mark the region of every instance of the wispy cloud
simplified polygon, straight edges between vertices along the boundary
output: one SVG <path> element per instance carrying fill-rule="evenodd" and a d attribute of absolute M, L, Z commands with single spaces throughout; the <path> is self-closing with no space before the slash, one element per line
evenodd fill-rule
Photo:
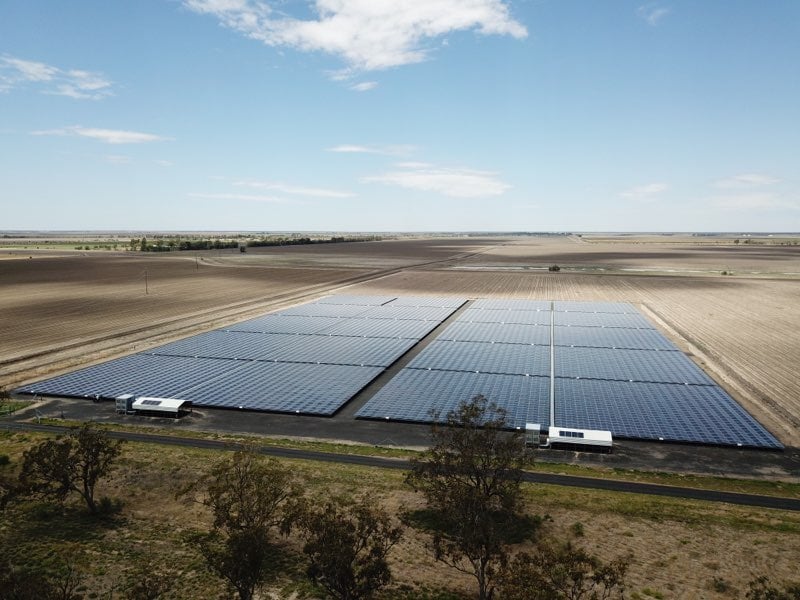
<path fill-rule="evenodd" d="M 667 190 L 670 187 L 664 183 L 652 183 L 633 187 L 618 194 L 623 198 L 644 201 L 653 201 L 657 195 Z"/>
<path fill-rule="evenodd" d="M 483 35 L 508 35 L 518 39 L 527 36 L 526 28 L 512 17 L 504 0 L 373 0 L 314 0 L 315 17 L 308 19 L 293 18 L 272 8 L 278 1 L 252 0 L 184 0 L 184 6 L 195 12 L 214 16 L 225 26 L 270 46 L 291 48 L 308 52 L 323 52 L 337 56 L 347 65 L 347 72 L 372 71 L 421 62 L 427 59 L 430 51 L 428 41 L 454 32 L 474 30 Z"/>
<path fill-rule="evenodd" d="M 191 198 L 207 200 L 236 201 L 242 201 L 268 203 L 281 204 L 297 203 L 290 200 L 280 197 L 264 195 L 239 194 L 229 193 L 190 193 L 186 195 Z"/>
<path fill-rule="evenodd" d="M 75 69 L 65 70 L 45 63 L 27 60 L 8 55 L 1 55 L 0 60 L 0 91 L 7 92 L 15 88 L 27 85 L 34 86 L 46 94 L 66 96 L 75 99 L 86 99 L 97 100 L 112 95 L 112 82 L 99 73 Z"/>
<path fill-rule="evenodd" d="M 161 141 L 167 141 L 172 138 L 165 137 L 153 134 L 131 131 L 94 128 L 88 128 L 80 126 L 71 126 L 67 127 L 47 130 L 34 131 L 30 134 L 40 136 L 76 136 L 89 138 L 109 144 L 131 144 Z"/>
<path fill-rule="evenodd" d="M 645 21 L 651 26 L 655 26 L 666 16 L 671 12 L 669 8 L 661 6 L 656 3 L 650 3 L 639 6 L 636 11 L 637 15 Z"/>
<path fill-rule="evenodd" d="M 111 164 L 121 165 L 124 164 L 130 164 L 132 159 L 128 156 L 122 155 L 105 155 L 105 161 Z"/>
<path fill-rule="evenodd" d="M 235 181 L 234 186 L 246 187 L 260 189 L 271 190 L 287 194 L 311 197 L 330 198 L 349 198 L 355 195 L 351 192 L 310 187 L 290 185 L 278 182 L 260 181 L 249 181 Z"/>
<path fill-rule="evenodd" d="M 749 194 L 739 194 L 715 197 L 711 199 L 711 204 L 717 208 L 729 211 L 753 211 L 776 210 L 800 210 L 800 203 L 785 200 L 774 194 L 762 193 L 753 193 Z"/>
<path fill-rule="evenodd" d="M 364 183 L 379 183 L 399 186 L 404 188 L 438 193 L 446 196 L 462 198 L 476 198 L 501 195 L 512 186 L 498 179 L 497 174 L 492 172 L 460 168 L 444 168 L 422 163 L 400 163 L 395 170 L 378 175 L 361 178 Z"/>
<path fill-rule="evenodd" d="M 714 183 L 714 187 L 725 189 L 750 188 L 771 185 L 779 182 L 781 180 L 767 175 L 750 173 L 737 175 L 724 179 L 718 181 Z"/>
<path fill-rule="evenodd" d="M 377 87 L 378 83 L 374 81 L 366 81 L 350 86 L 350 90 L 361 92 L 369 91 Z"/>
<path fill-rule="evenodd" d="M 328 151 L 340 153 L 356 153 L 371 154 L 389 156 L 406 156 L 412 154 L 417 148 L 412 145 L 362 145 L 344 144 L 328 148 Z"/>

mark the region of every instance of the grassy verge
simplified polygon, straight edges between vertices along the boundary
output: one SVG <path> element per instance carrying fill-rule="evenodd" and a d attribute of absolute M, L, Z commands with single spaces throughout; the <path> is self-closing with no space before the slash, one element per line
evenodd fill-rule
<path fill-rule="evenodd" d="M 800 498 L 800 484 L 768 480 L 696 475 L 592 466 L 536 461 L 534 456 L 533 462 L 525 469 L 532 472 L 562 474 L 602 479 L 639 482 L 690 488 L 792 498 Z M 222 434 L 190 430 L 116 424 L 100 424 L 102 428 L 111 431 L 170 436 L 191 439 L 213 440 L 233 444 L 252 444 L 260 446 L 305 450 L 337 454 L 382 457 L 408 460 L 420 455 L 419 451 L 396 447 L 340 443 L 317 440 L 292 439 L 288 438 Z M 56 419 L 41 419 L 42 424 L 71 427 L 80 426 L 82 422 Z"/>

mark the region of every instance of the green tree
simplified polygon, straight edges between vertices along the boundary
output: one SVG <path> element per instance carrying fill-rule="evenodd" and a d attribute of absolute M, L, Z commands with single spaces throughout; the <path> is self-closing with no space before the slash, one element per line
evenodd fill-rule
<path fill-rule="evenodd" d="M 300 526 L 307 540 L 302 550 L 310 558 L 309 577 L 324 587 L 336 600 L 357 600 L 371 598 L 375 592 L 389 583 L 391 574 L 387 559 L 388 552 L 400 540 L 402 533 L 401 527 L 393 525 L 387 513 L 378 507 L 373 498 L 365 497 L 357 501 L 337 499 L 328 501 L 316 507 L 307 508 L 300 519 Z"/>
<path fill-rule="evenodd" d="M 462 402 L 457 410 L 448 413 L 445 426 L 433 426 L 433 446 L 420 458 L 414 460 L 406 482 L 425 495 L 429 509 L 434 512 L 433 551 L 436 559 L 460 571 L 474 576 L 478 582 L 479 599 L 484 600 L 492 596 L 495 576 L 506 560 L 509 541 L 524 520 L 518 511 L 521 503 L 521 470 L 526 461 L 522 432 L 506 432 L 505 412 L 480 395 L 469 402 Z"/>
<path fill-rule="evenodd" d="M 0 559 L 0 600 L 80 600 L 85 596 L 78 592 L 84 577 L 71 566 L 64 565 L 53 571 L 44 571 L 28 565 L 21 567 L 14 566 L 6 559 Z"/>
<path fill-rule="evenodd" d="M 98 505 L 94 497 L 96 486 L 101 479 L 109 474 L 121 450 L 122 440 L 113 441 L 107 434 L 90 423 L 86 423 L 75 429 L 67 436 L 41 442 L 24 453 L 23 463 L 19 478 L 22 488 L 29 494 L 55 498 L 62 503 L 71 492 L 79 494 L 92 514 L 98 514 Z"/>
<path fill-rule="evenodd" d="M 533 554 L 521 553 L 506 565 L 500 577 L 500 588 L 502 600 L 607 600 L 624 598 L 625 581 L 628 565 L 628 559 L 619 559 L 606 564 L 583 550 L 569 544 L 559 547 L 542 547 Z"/>
<path fill-rule="evenodd" d="M 300 490 L 290 469 L 273 459 L 267 459 L 257 453 L 254 448 L 247 448 L 216 464 L 208 475 L 195 482 L 184 494 L 200 493 L 199 501 L 211 510 L 213 517 L 213 530 L 201 540 L 200 546 L 209 568 L 235 589 L 242 600 L 250 600 L 268 576 L 270 564 L 279 550 L 270 540 L 275 531 L 288 532 L 295 518 Z"/>

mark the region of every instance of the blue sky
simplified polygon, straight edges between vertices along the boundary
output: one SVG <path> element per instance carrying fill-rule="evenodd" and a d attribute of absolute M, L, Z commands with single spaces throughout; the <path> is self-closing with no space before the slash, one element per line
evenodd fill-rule
<path fill-rule="evenodd" d="M 143 0 L 132 2 L 102 0 L 4 0 L 0 5 L 0 229 L 449 231 L 468 230 L 681 231 L 800 231 L 800 3 L 796 1 L 454 0 Z"/>

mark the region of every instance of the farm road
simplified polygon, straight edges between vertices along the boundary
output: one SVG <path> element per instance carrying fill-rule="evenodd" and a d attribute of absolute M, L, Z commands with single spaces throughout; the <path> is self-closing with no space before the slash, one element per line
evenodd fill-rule
<path fill-rule="evenodd" d="M 800 499 L 748 494 L 615 480 L 556 474 L 524 472 L 523 480 L 530 483 L 540 483 L 601 490 L 663 496 L 783 510 L 800 511 Z M 351 455 L 277 447 L 263 447 L 260 453 L 281 458 L 318 461 L 382 468 L 409 469 L 411 464 L 407 460 L 358 455 Z M 236 450 L 237 445 L 221 441 L 128 432 L 112 431 L 108 433 L 112 438 L 143 443 L 151 443 L 214 450 Z M 6 430 L 42 432 L 52 434 L 66 434 L 70 428 L 28 423 L 3 422 L 0 426 Z"/>

